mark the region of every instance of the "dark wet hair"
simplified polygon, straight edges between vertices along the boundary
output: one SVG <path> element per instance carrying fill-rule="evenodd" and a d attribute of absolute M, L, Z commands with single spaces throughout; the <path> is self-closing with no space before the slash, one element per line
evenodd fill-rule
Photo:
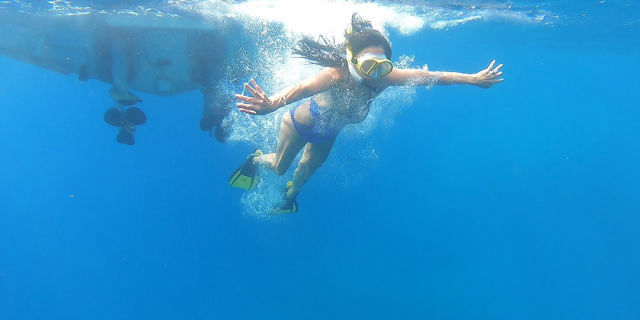
<path fill-rule="evenodd" d="M 341 54 L 344 50 L 344 44 L 338 45 L 328 42 L 323 36 L 318 41 L 305 37 L 298 41 L 297 45 L 293 48 L 293 53 L 299 55 L 307 60 L 311 63 L 327 67 L 347 68 L 347 61 Z"/>
<path fill-rule="evenodd" d="M 386 39 L 378 30 L 372 29 L 367 29 L 350 35 L 346 35 L 347 41 L 351 48 L 352 52 L 354 56 L 358 55 L 363 49 L 370 47 L 381 47 L 384 49 L 385 55 L 387 59 L 391 59 L 392 55 L 392 51 L 391 47 L 389 43 Z"/>
<path fill-rule="evenodd" d="M 371 22 L 354 13 L 352 17 L 351 25 L 352 29 L 351 34 L 345 34 L 346 43 L 337 44 L 328 41 L 324 36 L 317 40 L 306 37 L 299 41 L 292 52 L 308 60 L 310 63 L 328 67 L 347 68 L 347 62 L 344 56 L 346 45 L 350 45 L 353 55 L 357 55 L 366 48 L 371 47 L 383 47 L 386 58 L 391 59 L 392 53 L 391 46 L 385 37 L 378 31 L 372 28 Z"/>

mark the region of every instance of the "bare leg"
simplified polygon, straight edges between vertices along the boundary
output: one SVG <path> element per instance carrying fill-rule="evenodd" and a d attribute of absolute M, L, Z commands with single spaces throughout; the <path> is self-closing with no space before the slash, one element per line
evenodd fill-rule
<path fill-rule="evenodd" d="M 286 113 L 282 118 L 279 138 L 275 153 L 267 154 L 254 158 L 254 163 L 261 165 L 276 172 L 279 175 L 283 175 L 289 167 L 297 154 L 307 141 L 298 134 L 291 120 L 290 114 Z"/>
<path fill-rule="evenodd" d="M 302 157 L 294 173 L 293 184 L 287 193 L 287 198 L 292 199 L 297 196 L 303 186 L 311 176 L 326 160 L 331 150 L 336 138 L 316 143 L 307 143 Z"/>

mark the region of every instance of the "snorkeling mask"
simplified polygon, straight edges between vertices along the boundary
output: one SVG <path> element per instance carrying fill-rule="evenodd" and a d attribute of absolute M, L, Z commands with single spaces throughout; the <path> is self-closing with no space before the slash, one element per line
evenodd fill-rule
<path fill-rule="evenodd" d="M 354 67 L 367 76 L 377 80 L 386 76 L 393 70 L 393 66 L 392 62 L 383 55 L 377 54 L 366 54 L 360 58 L 354 57 L 351 48 L 347 43 L 346 50 L 346 57 L 348 61 L 352 63 Z"/>
<path fill-rule="evenodd" d="M 352 63 L 354 67 L 367 76 L 377 80 L 386 76 L 393 70 L 393 63 L 383 55 L 377 54 L 366 54 L 362 57 L 358 58 L 354 56 L 350 45 L 347 40 L 346 47 L 346 57 L 347 61 Z M 352 20 L 345 31 L 345 35 L 352 35 L 357 32 L 356 30 L 371 28 L 371 23 L 365 20 L 356 13 L 352 14 Z M 356 72 L 351 72 L 354 77 L 359 80 L 362 78 L 353 74 Z M 351 71 L 352 67 L 350 63 L 349 68 Z"/>
<path fill-rule="evenodd" d="M 377 80 L 384 77 L 390 73 L 393 69 L 393 63 L 383 55 L 379 54 L 371 54 L 369 53 L 359 58 L 354 57 L 351 49 L 347 43 L 347 61 L 351 62 L 355 68 L 367 76 Z"/>

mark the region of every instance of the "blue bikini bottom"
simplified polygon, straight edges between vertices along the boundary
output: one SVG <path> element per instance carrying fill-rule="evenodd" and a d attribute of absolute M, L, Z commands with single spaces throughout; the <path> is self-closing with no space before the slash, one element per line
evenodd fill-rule
<path fill-rule="evenodd" d="M 290 111 L 291 120 L 298 134 L 304 138 L 307 142 L 314 143 L 330 140 L 335 138 L 341 129 L 334 126 L 326 126 L 321 123 L 319 105 L 312 99 L 310 99 L 309 107 L 313 123 L 312 125 L 308 125 L 302 124 L 296 121 L 294 116 L 295 112 L 300 106 L 304 104 L 300 104 Z"/>

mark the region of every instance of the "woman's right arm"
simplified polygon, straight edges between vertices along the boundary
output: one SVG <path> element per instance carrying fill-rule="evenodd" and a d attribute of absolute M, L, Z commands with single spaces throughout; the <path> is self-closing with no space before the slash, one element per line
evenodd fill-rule
<path fill-rule="evenodd" d="M 270 97 L 267 96 L 259 85 L 253 79 L 244 85 L 245 89 L 251 93 L 252 97 L 236 94 L 236 98 L 241 101 L 236 104 L 240 111 L 250 114 L 268 114 L 287 104 L 309 97 L 324 91 L 345 78 L 345 74 L 340 69 L 334 68 L 325 68 L 314 76 L 286 89 L 279 93 Z"/>

